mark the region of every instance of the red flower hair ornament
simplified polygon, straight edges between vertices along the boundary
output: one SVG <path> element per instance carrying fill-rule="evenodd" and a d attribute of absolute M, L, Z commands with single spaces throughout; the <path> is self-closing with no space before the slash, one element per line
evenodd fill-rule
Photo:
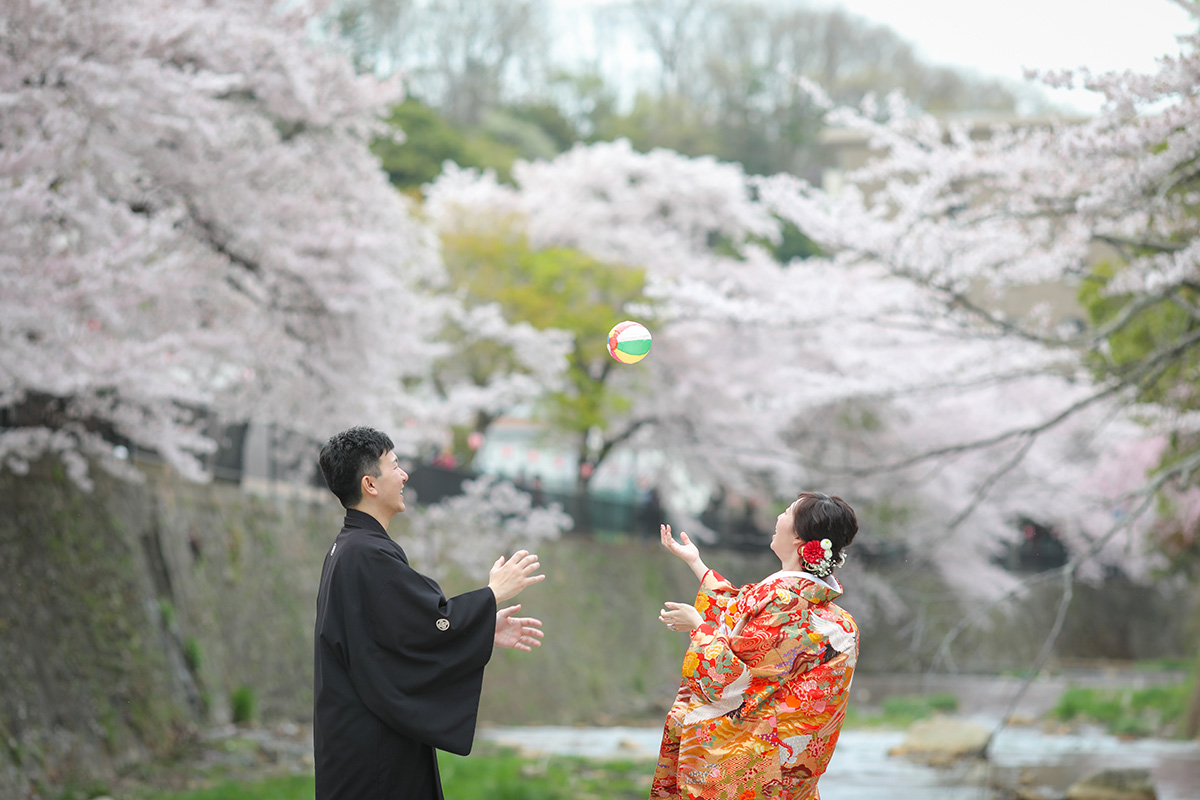
<path fill-rule="evenodd" d="M 841 554 L 837 560 L 833 558 L 831 541 L 827 538 L 819 541 L 815 540 L 805 541 L 799 552 L 803 570 L 818 577 L 825 577 L 831 574 L 834 568 L 842 565 L 845 560 L 845 553 Z"/>

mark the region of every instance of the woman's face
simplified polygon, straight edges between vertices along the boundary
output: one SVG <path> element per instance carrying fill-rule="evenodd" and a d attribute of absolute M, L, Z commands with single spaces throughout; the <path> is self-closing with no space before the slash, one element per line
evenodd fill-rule
<path fill-rule="evenodd" d="M 794 523 L 794 516 L 799 499 L 797 499 L 782 512 L 778 515 L 773 536 L 771 542 L 771 549 L 785 564 L 791 559 L 798 559 L 797 540 Z"/>

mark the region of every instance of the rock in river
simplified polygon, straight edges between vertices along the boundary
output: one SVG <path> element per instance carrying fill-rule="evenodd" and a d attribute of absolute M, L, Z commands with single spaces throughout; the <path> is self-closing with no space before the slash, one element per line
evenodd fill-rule
<path fill-rule="evenodd" d="M 1157 794 L 1151 775 L 1147 769 L 1112 769 L 1102 771 L 1086 777 L 1073 784 L 1067 791 L 1067 800 L 1156 800 Z"/>
<path fill-rule="evenodd" d="M 981 725 L 952 717 L 940 716 L 918 721 L 912 724 L 908 730 L 904 741 L 890 751 L 889 755 L 899 755 L 935 766 L 948 765 L 960 759 L 984 757 L 991 731 Z"/>

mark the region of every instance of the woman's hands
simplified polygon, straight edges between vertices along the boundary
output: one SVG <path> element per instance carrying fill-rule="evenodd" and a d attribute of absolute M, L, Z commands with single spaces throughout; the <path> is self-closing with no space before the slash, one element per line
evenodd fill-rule
<path fill-rule="evenodd" d="M 498 559 L 490 570 L 488 587 L 492 589 L 498 604 L 506 601 L 516 596 L 525 588 L 544 579 L 545 575 L 532 575 L 540 566 L 537 556 L 524 550 L 518 550 L 509 560 L 502 556 Z"/>
<path fill-rule="evenodd" d="M 660 613 L 659 620 L 670 629 L 692 631 L 701 625 L 703 619 L 698 610 L 692 605 L 667 601 Z"/>
<path fill-rule="evenodd" d="M 498 611 L 494 639 L 495 646 L 522 650 L 528 652 L 534 647 L 540 647 L 541 641 L 544 635 L 540 629 L 542 622 L 535 618 L 512 617 L 512 615 L 522 607 L 518 604 Z"/>
<path fill-rule="evenodd" d="M 702 560 L 697 547 L 690 539 L 686 533 L 681 531 L 679 541 L 674 540 L 670 525 L 662 524 L 660 528 L 660 534 L 662 545 L 672 553 L 690 566 L 697 578 L 702 579 L 708 569 Z"/>

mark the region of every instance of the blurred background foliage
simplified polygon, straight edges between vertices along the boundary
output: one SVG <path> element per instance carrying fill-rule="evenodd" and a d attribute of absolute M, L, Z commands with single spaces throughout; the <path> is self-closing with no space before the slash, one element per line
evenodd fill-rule
<path fill-rule="evenodd" d="M 740 164 L 751 174 L 790 172 L 812 177 L 820 159 L 817 145 L 825 113 L 804 88 L 805 79 L 819 84 L 834 103 L 857 105 L 899 90 L 913 106 L 936 114 L 984 113 L 1003 116 L 1048 111 L 1051 103 L 1035 88 L 927 62 L 893 29 L 840 10 L 793 2 L 714 0 L 645 0 L 576 6 L 570 16 L 562 5 L 541 0 L 483 3 L 460 0 L 342 0 L 326 15 L 325 27 L 349 51 L 358 70 L 402 77 L 409 98 L 394 108 L 389 122 L 403 134 L 404 144 L 383 138 L 374 146 L 395 186 L 411 191 L 434 177 L 447 158 L 462 166 L 492 169 L 505 181 L 516 159 L 549 159 L 576 144 L 626 138 L 641 152 L 663 147 L 691 156 L 708 155 Z"/>

